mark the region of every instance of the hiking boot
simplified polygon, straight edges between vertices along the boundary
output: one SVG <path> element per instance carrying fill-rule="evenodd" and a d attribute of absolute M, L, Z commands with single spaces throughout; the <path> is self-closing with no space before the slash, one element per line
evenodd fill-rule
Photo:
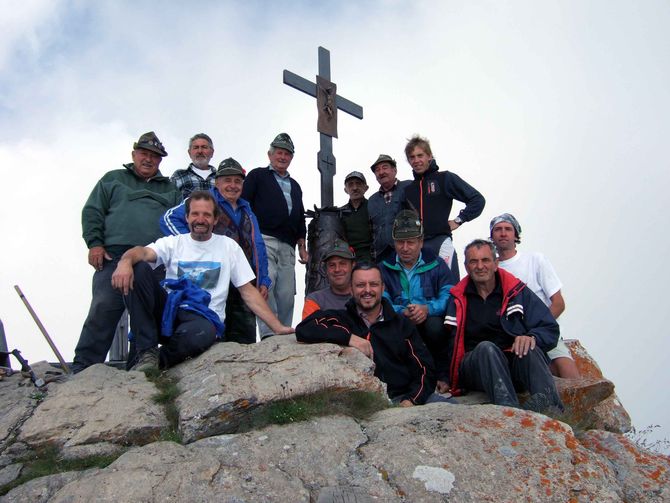
<path fill-rule="evenodd" d="M 154 369 L 158 369 L 158 348 L 154 348 L 145 351 L 139 356 L 135 364 L 131 367 L 130 371 L 136 371 L 145 372 Z"/>

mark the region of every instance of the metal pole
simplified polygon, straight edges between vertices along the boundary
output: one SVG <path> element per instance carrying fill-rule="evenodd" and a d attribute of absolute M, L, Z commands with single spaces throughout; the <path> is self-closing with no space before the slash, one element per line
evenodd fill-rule
<path fill-rule="evenodd" d="M 18 285 L 14 285 L 14 288 L 26 307 L 40 330 L 47 341 L 62 367 L 62 369 L 68 374 L 72 372 L 66 363 L 41 322 L 25 296 Z"/>

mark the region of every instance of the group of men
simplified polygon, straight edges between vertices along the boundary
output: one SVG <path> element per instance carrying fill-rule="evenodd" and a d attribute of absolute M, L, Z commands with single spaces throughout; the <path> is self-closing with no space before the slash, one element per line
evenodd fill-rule
<path fill-rule="evenodd" d="M 297 245 L 301 263 L 307 260 L 305 221 L 301 187 L 287 172 L 295 151 L 290 135 L 281 133 L 272 141 L 268 153 L 269 165 L 246 172 L 234 158 L 224 159 L 216 169 L 210 165 L 215 150 L 211 138 L 201 132 L 189 140 L 188 152 L 191 162 L 186 169 L 175 171 L 170 179 L 163 177 L 158 168 L 167 152 L 154 132 L 142 134 L 133 146 L 132 163 L 104 175 L 94 188 L 82 212 L 83 235 L 89 250 L 89 264 L 95 268 L 91 306 L 76 347 L 72 368 L 77 373 L 94 364 L 104 362 L 124 308 L 130 313 L 130 349 L 126 368 L 136 370 L 168 367 L 201 353 L 218 340 L 252 343 L 256 341 L 256 316 L 259 324 L 261 337 L 292 333 L 292 315 L 295 292 L 295 249 Z"/>
<path fill-rule="evenodd" d="M 529 390 L 529 407 L 561 407 L 549 366 L 561 377 L 579 376 L 566 348 L 559 341 L 557 318 L 564 308 L 560 282 L 543 255 L 517 253 L 521 227 L 509 213 L 493 219 L 489 228 L 492 241 L 476 240 L 465 248 L 466 279 L 461 280 L 451 233 L 480 215 L 486 202 L 478 191 L 451 171 L 439 171 L 427 139 L 416 136 L 410 139 L 404 151 L 415 180 L 398 181 L 396 160 L 382 153 L 370 167 L 381 188 L 367 200 L 365 176 L 357 170 L 345 176 L 345 190 L 350 200 L 343 208 L 344 240 L 337 239 L 323 257 L 329 287 L 307 295 L 296 337 L 300 342 L 333 342 L 354 346 L 376 361 L 376 374 L 386 383 L 390 397 L 404 407 L 444 399 L 441 394 L 469 389 L 485 391 L 494 403 L 519 406 L 516 390 Z M 305 215 L 301 187 L 287 172 L 296 148 L 287 133 L 278 134 L 268 150 L 269 165 L 246 172 L 236 160 L 228 157 L 215 168 L 210 163 L 215 151 L 211 137 L 202 133 L 190 138 L 188 150 L 191 164 L 168 179 L 160 175 L 159 164 L 168 153 L 153 132 L 143 134 L 133 146 L 132 163 L 104 175 L 93 190 L 82 212 L 83 235 L 89 249 L 89 264 L 95 268 L 92 304 L 75 351 L 74 372 L 104 361 L 124 308 L 130 312 L 131 343 L 127 369 L 166 368 L 201 353 L 218 340 L 255 343 L 257 317 L 261 338 L 291 332 L 295 287 L 296 246 L 300 263 L 307 263 Z M 449 218 L 454 199 L 465 205 L 454 219 Z M 511 268 L 525 283 L 505 271 Z M 544 293 L 544 302 L 535 295 L 536 290 Z"/>

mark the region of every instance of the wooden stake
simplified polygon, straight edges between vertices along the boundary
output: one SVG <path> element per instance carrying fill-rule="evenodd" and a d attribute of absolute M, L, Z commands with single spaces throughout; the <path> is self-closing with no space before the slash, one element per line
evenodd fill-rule
<path fill-rule="evenodd" d="M 71 370 L 64 360 L 62 356 L 50 337 L 45 328 L 18 285 L 14 285 L 14 288 L 26 307 L 54 353 L 58 360 L 62 368 L 66 374 L 70 374 Z"/>

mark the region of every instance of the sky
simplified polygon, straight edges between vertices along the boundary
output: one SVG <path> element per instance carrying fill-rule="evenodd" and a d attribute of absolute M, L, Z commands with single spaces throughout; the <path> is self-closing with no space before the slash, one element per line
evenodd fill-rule
<path fill-rule="evenodd" d="M 488 220 L 503 212 L 512 212 L 523 226 L 521 249 L 547 254 L 562 280 L 567 309 L 560 321 L 564 338 L 577 338 L 596 359 L 639 428 L 658 424 L 654 437 L 670 438 L 669 312 L 664 297 L 670 277 L 662 259 L 670 244 L 665 228 L 669 175 L 666 144 L 670 118 L 670 4 L 664 1 L 405 1 L 327 2 L 207 1 L 195 2 L 5 0 L 0 18 L 0 172 L 4 183 L 0 203 L 0 312 L 10 348 L 18 347 L 29 361 L 56 359 L 12 287 L 19 284 L 66 360 L 70 361 L 89 305 L 92 272 L 81 235 L 81 209 L 96 181 L 106 172 L 129 162 L 133 142 L 144 132 L 154 130 L 169 151 L 160 168 L 166 176 L 188 164 L 188 137 L 206 131 L 214 140 L 216 163 L 231 155 L 247 169 L 266 165 L 268 144 L 279 131 L 291 134 L 297 150 L 289 172 L 303 187 L 305 208 L 320 204 L 315 100 L 281 83 L 284 68 L 313 81 L 317 70 L 317 46 L 331 50 L 331 75 L 339 94 L 363 106 L 364 120 L 339 113 L 339 138 L 333 141 L 337 165 L 335 203 L 344 205 L 343 178 L 352 169 L 369 174 L 370 194 L 379 188 L 368 168 L 381 152 L 397 158 L 400 179 L 411 178 L 411 169 L 402 155 L 407 138 L 416 133 L 429 137 L 439 168 L 453 171 L 477 188 L 488 200 L 483 215 L 455 231 L 455 245 L 460 252 L 471 239 L 488 236 Z M 299 265 L 296 313 L 301 311 L 304 267 Z"/>

